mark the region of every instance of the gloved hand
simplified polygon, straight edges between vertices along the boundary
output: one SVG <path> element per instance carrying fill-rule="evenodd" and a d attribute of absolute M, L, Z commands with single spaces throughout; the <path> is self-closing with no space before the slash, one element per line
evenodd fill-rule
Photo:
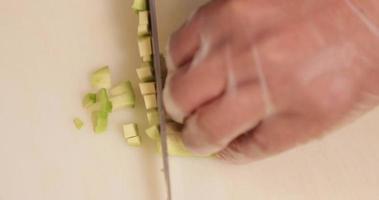
<path fill-rule="evenodd" d="M 320 136 L 334 128 L 355 118 L 379 103 L 379 1 L 339 0 L 276 0 L 214 0 L 200 8 L 171 38 L 168 51 L 169 61 L 169 72 L 164 93 L 164 101 L 167 112 L 175 120 L 185 125 L 182 135 L 185 145 L 195 153 L 204 154 L 217 153 L 220 158 L 240 163 L 260 159 L 286 150 Z"/>

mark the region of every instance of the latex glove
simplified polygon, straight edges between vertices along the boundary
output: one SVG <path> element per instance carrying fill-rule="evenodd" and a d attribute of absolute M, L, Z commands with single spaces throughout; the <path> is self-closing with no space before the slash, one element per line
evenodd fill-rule
<path fill-rule="evenodd" d="M 317 0 L 216 0 L 209 3 L 199 9 L 171 38 L 169 46 L 169 74 L 164 92 L 164 100 L 167 111 L 174 120 L 186 124 L 182 135 L 185 145 L 193 151 L 200 154 L 208 154 L 218 152 L 221 158 L 237 162 L 247 162 L 278 153 L 318 137 L 375 106 L 379 101 L 379 1 Z"/>

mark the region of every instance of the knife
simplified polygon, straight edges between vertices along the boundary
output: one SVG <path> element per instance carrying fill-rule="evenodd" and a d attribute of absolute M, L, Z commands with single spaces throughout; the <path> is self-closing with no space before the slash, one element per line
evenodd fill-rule
<path fill-rule="evenodd" d="M 172 199 L 171 192 L 171 185 L 170 176 L 169 163 L 167 147 L 166 119 L 165 112 L 163 106 L 163 101 L 162 96 L 163 86 L 162 79 L 161 79 L 163 71 L 161 67 L 160 58 L 160 52 L 158 36 L 157 20 L 156 7 L 156 0 L 149 0 L 149 4 L 151 29 L 152 40 L 153 54 L 153 63 L 155 72 L 157 92 L 157 99 L 158 109 L 160 120 L 160 134 L 162 155 L 163 167 L 163 171 L 166 185 L 167 195 L 167 199 L 170 200 Z"/>

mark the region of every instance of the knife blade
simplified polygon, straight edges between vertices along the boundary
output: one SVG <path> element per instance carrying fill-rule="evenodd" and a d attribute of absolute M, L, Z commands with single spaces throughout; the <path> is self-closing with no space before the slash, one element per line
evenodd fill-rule
<path fill-rule="evenodd" d="M 165 112 L 163 106 L 163 99 L 162 97 L 163 85 L 161 77 L 162 77 L 162 70 L 160 60 L 160 55 L 158 35 L 157 19 L 156 8 L 156 0 L 149 0 L 149 4 L 151 29 L 153 53 L 153 63 L 155 72 L 157 92 L 157 97 L 158 111 L 160 119 L 160 132 L 163 167 L 164 176 L 166 185 L 167 195 L 167 199 L 170 200 L 172 199 L 171 194 L 171 183 L 170 176 L 169 163 L 167 145 L 166 119 Z"/>

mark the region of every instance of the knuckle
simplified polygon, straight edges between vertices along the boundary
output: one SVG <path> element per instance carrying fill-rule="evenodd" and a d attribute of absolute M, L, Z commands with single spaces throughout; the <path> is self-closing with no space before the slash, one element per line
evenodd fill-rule
<path fill-rule="evenodd" d="M 350 110 L 354 105 L 357 100 L 357 93 L 356 88 L 352 85 L 354 85 L 353 81 L 345 79 L 336 78 L 328 82 L 321 84 L 309 95 L 313 98 L 309 99 L 316 109 L 317 107 L 317 113 L 323 116 L 327 116 L 331 118 L 335 117 L 339 117 L 340 114 L 347 110 Z"/>
<path fill-rule="evenodd" d="M 240 149 L 234 149 L 236 148 L 232 146 L 234 145 L 238 145 L 239 144 L 234 144 L 232 143 L 229 147 L 223 150 L 219 153 L 217 155 L 218 158 L 225 160 L 232 163 L 232 164 L 241 165 L 247 164 L 253 161 L 254 159 L 250 156 L 244 152 L 239 150 Z M 239 148 L 238 146 L 237 148 Z"/>
<path fill-rule="evenodd" d="M 250 140 L 251 134 L 250 136 L 251 133 L 239 137 L 230 144 L 227 149 L 226 152 L 228 154 L 226 158 L 237 164 L 245 164 L 250 162 L 253 161 L 261 159 L 267 156 L 267 152 L 263 149 L 263 147 L 256 143 L 255 142 L 254 140 Z"/>

